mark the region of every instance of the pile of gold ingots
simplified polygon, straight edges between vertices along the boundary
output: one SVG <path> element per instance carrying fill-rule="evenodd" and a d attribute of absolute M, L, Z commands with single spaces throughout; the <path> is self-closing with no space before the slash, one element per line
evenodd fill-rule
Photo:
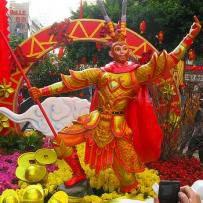
<path fill-rule="evenodd" d="M 137 196 L 134 194 L 128 195 L 116 193 L 116 191 L 109 193 L 104 193 L 101 198 L 95 195 L 86 196 L 82 198 L 70 196 L 66 193 L 62 191 L 53 191 L 56 193 L 50 193 L 46 186 L 45 188 L 43 183 L 47 181 L 49 175 L 47 171 L 46 166 L 50 164 L 54 164 L 58 162 L 56 152 L 52 149 L 43 148 L 33 152 L 28 152 L 21 155 L 17 160 L 18 166 L 16 169 L 16 176 L 22 183 L 26 183 L 24 187 L 20 187 L 21 189 L 14 190 L 10 189 L 5 190 L 0 197 L 0 203 L 46 203 L 44 202 L 53 203 L 99 203 L 106 202 L 116 203 L 127 202 L 131 201 L 136 200 Z M 153 175 L 156 179 L 158 176 L 149 170 L 145 170 L 147 174 L 143 174 L 144 176 L 149 175 Z"/>
<path fill-rule="evenodd" d="M 35 184 L 37 185 L 30 185 L 24 190 L 22 194 L 20 194 L 16 191 L 10 189 L 5 191 L 2 195 L 0 199 L 0 202 L 3 203 L 44 203 L 44 198 L 46 195 L 41 185 L 39 184 Z M 67 203 L 69 202 L 69 198 L 67 194 L 66 193 L 62 191 L 57 191 L 48 201 L 48 203 Z"/>
<path fill-rule="evenodd" d="M 38 184 L 42 181 L 46 179 L 48 173 L 47 172 L 46 165 L 55 163 L 57 159 L 57 156 L 54 150 L 45 148 L 41 148 L 43 149 L 40 149 L 35 152 L 30 152 L 22 154 L 18 159 L 17 164 L 18 162 L 18 166 L 16 170 L 16 177 L 21 180 L 28 183 L 29 185 L 25 189 L 21 190 L 16 190 L 16 191 L 11 189 L 5 190 L 0 197 L 0 203 L 44 203 L 44 198 L 47 196 L 48 192 L 47 190 L 43 188 L 41 184 Z M 50 198 L 48 202 L 51 203 L 58 203 L 62 202 L 64 203 L 68 202 L 68 196 L 65 192 L 61 191 L 57 192 Z"/>
<path fill-rule="evenodd" d="M 16 170 L 16 177 L 23 181 L 30 183 L 37 183 L 44 179 L 45 178 L 47 174 L 46 165 L 55 163 L 57 159 L 57 156 L 54 150 L 45 148 L 41 148 L 43 149 L 40 149 L 35 152 L 30 152 L 22 154 L 18 159 L 17 164 L 18 162 L 18 166 Z"/>

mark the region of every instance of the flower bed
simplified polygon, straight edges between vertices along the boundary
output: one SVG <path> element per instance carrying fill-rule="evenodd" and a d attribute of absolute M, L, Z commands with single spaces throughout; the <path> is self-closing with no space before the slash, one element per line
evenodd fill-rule
<path fill-rule="evenodd" d="M 116 192 L 119 187 L 119 182 L 112 169 L 107 169 L 99 174 L 99 176 L 95 176 L 95 172 L 88 167 L 84 163 L 83 157 L 84 153 L 84 143 L 77 148 L 81 163 L 89 179 L 91 187 L 97 189 L 97 190 L 101 189 L 105 192 L 100 198 L 95 195 L 87 196 L 83 199 L 87 202 L 96 198 L 99 202 L 105 199 L 105 200 L 114 198 L 122 196 L 122 194 Z M 17 159 L 21 154 L 18 152 L 8 155 L 5 154 L 1 155 L 2 166 L 0 175 L 1 177 L 1 183 L 0 194 L 7 189 L 17 189 L 19 195 L 29 184 L 21 180 L 18 180 L 15 175 L 15 171 L 17 166 Z M 44 189 L 48 190 L 49 196 L 53 195 L 56 191 L 57 186 L 61 184 L 66 180 L 70 178 L 72 174 L 70 167 L 62 160 L 58 160 L 54 165 L 48 165 L 47 168 L 48 174 L 47 178 L 43 181 L 41 183 Z M 156 182 L 160 182 L 159 181 L 158 171 L 147 169 L 142 173 L 138 173 L 137 178 L 139 185 L 138 190 L 134 191 L 133 198 L 143 200 L 150 197 L 154 196 L 155 194 L 152 189 L 152 185 Z M 45 145 L 43 145 L 50 148 L 50 143 L 46 140 Z"/>
<path fill-rule="evenodd" d="M 137 179 L 139 183 L 139 187 L 133 194 L 133 199 L 142 200 L 151 197 L 155 196 L 155 194 L 152 190 L 152 186 L 155 182 L 159 182 L 159 179 L 164 180 L 177 180 L 181 182 L 181 185 L 192 185 L 195 181 L 199 179 L 203 179 L 203 167 L 200 166 L 200 162 L 195 158 L 189 159 L 185 157 L 178 157 L 166 161 L 162 161 L 162 160 L 148 164 L 146 170 L 142 173 L 137 173 Z M 90 202 L 97 199 L 97 202 L 102 202 L 104 200 L 111 199 L 123 195 L 116 192 L 119 187 L 119 182 L 114 174 L 112 169 L 107 169 L 96 177 L 95 172 L 85 165 L 83 160 L 85 145 L 83 144 L 76 147 L 80 158 L 81 164 L 85 171 L 89 179 L 91 187 L 97 189 L 101 189 L 105 192 L 101 197 L 93 196 L 87 196 L 84 198 L 85 202 Z M 27 187 L 28 183 L 18 180 L 15 175 L 15 171 L 17 166 L 17 159 L 21 154 L 20 152 L 16 152 L 8 155 L 6 154 L 0 154 L 0 194 L 7 189 L 20 189 L 17 191 L 21 191 Z M 47 167 L 48 175 L 46 180 L 41 183 L 43 187 L 49 192 L 49 196 L 53 195 L 56 191 L 57 186 L 61 184 L 66 180 L 70 178 L 72 174 L 70 167 L 62 160 L 57 160 L 56 164 L 48 165 Z M 48 139 L 44 139 L 44 143 L 42 147 L 46 147 L 51 148 L 51 141 Z"/>
<path fill-rule="evenodd" d="M 163 180 L 175 180 L 180 181 L 181 185 L 189 185 L 191 186 L 196 180 L 203 179 L 203 168 L 200 164 L 199 160 L 193 157 L 194 158 L 180 157 L 176 157 L 166 161 L 162 161 L 162 160 L 148 164 L 148 167 L 159 171 L 160 179 Z"/>
<path fill-rule="evenodd" d="M 16 178 L 15 173 L 17 164 L 17 160 L 20 154 L 20 153 L 17 152 L 9 155 L 4 154 L 2 156 L 0 153 L 0 194 L 6 189 L 10 188 L 11 189 L 16 189 L 18 186 L 18 180 Z"/>

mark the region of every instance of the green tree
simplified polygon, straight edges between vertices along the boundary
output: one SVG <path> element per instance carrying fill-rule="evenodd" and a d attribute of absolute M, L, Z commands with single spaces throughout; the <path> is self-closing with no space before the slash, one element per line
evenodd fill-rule
<path fill-rule="evenodd" d="M 18 45 L 25 40 L 23 37 L 19 37 L 12 35 L 11 34 L 9 42 L 11 47 L 11 48 L 15 49 L 17 46 Z"/>
<path fill-rule="evenodd" d="M 142 20 L 145 20 L 147 23 L 147 30 L 144 36 L 146 39 L 156 46 L 157 46 L 157 40 L 155 36 L 158 32 L 162 30 L 165 34 L 165 38 L 164 42 L 163 47 L 170 51 L 175 48 L 180 41 L 185 35 L 188 31 L 190 27 L 193 22 L 193 16 L 196 15 L 202 20 L 203 6 L 203 0 L 197 0 L 195 1 L 191 0 L 128 0 L 127 17 L 127 26 L 133 30 L 139 33 L 139 25 Z M 106 0 L 105 3 L 107 11 L 109 15 L 114 22 L 118 22 L 120 18 L 121 14 L 121 4 L 122 0 Z M 88 5 L 85 1 L 83 6 L 84 14 L 84 18 L 93 18 L 104 19 L 97 5 Z M 203 51 L 203 33 L 201 33 L 199 37 L 195 41 L 193 45 L 199 57 Z M 72 19 L 78 18 L 79 14 L 79 7 L 76 12 L 72 12 Z"/>
<path fill-rule="evenodd" d="M 162 30 L 165 34 L 165 39 L 162 47 L 170 51 L 175 48 L 188 31 L 193 21 L 193 15 L 197 15 L 202 21 L 203 5 L 203 0 L 192 1 L 194 0 L 128 0 L 127 17 L 127 26 L 131 29 L 139 33 L 139 24 L 144 19 L 147 23 L 147 31 L 143 36 L 156 47 L 158 48 L 157 38 L 155 37 L 158 32 Z M 88 64 L 92 65 L 92 58 L 96 53 L 98 66 L 102 66 L 111 60 L 108 54 L 109 47 L 103 46 L 102 51 L 97 50 L 94 42 L 76 42 L 66 47 L 64 56 L 62 57 L 61 61 L 57 61 L 57 67 L 52 67 L 53 65 L 50 60 L 38 64 L 43 69 L 38 73 L 34 73 L 31 79 L 34 83 L 42 86 L 45 84 L 52 83 L 58 80 L 60 72 L 67 74 L 69 69 L 75 69 L 83 57 L 85 57 Z M 121 6 L 122 0 L 106 0 L 105 3 L 107 11 L 110 17 L 114 22 L 118 22 L 121 16 Z M 83 4 L 84 18 L 88 18 L 103 19 L 98 5 L 84 3 Z M 193 45 L 197 54 L 197 58 L 201 61 L 203 49 L 203 32 L 201 32 L 199 37 L 195 41 Z M 80 13 L 79 8 L 76 12 L 72 12 L 71 19 L 77 19 Z M 53 71 L 54 76 L 47 78 L 47 75 Z"/>

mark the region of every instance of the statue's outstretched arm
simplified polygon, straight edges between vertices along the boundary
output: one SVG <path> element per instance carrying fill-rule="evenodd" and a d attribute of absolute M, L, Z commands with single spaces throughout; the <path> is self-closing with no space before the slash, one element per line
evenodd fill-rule
<path fill-rule="evenodd" d="M 98 79 L 101 72 L 102 71 L 98 68 L 90 68 L 92 69 L 88 69 L 81 71 L 70 71 L 70 75 L 63 75 L 62 73 L 61 77 L 62 81 L 53 84 L 39 89 L 40 88 L 33 87 L 29 90 L 30 92 L 30 94 L 34 100 L 38 99 L 42 96 L 50 96 L 67 92 L 69 92 L 77 90 L 82 89 L 91 85 L 96 84 Z"/>
<path fill-rule="evenodd" d="M 177 64 L 179 60 L 180 60 L 184 57 L 185 53 L 187 50 L 192 44 L 195 38 L 197 37 L 201 30 L 201 25 L 197 17 L 198 16 L 194 16 L 194 22 L 191 27 L 189 32 L 180 43 L 169 55 L 173 58 L 176 64 Z"/>
<path fill-rule="evenodd" d="M 168 54 L 165 50 L 159 54 L 155 53 L 153 54 L 151 59 L 147 64 L 143 65 L 135 71 L 136 76 L 139 82 L 141 83 L 145 83 L 154 80 L 162 74 L 166 69 L 170 69 L 175 67 L 177 64 L 183 57 L 188 48 L 190 47 L 193 42 L 193 41 L 198 35 L 201 30 L 201 26 L 199 21 L 197 17 L 195 15 L 194 17 L 194 22 L 191 27 L 189 32 L 180 43 L 172 52 Z"/>

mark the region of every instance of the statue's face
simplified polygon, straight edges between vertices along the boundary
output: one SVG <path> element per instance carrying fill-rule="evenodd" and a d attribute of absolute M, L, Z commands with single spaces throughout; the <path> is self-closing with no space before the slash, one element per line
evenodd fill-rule
<path fill-rule="evenodd" d="M 124 42 L 116 42 L 112 45 L 111 50 L 111 55 L 116 62 L 124 64 L 128 59 L 129 57 L 129 50 L 128 45 Z"/>

